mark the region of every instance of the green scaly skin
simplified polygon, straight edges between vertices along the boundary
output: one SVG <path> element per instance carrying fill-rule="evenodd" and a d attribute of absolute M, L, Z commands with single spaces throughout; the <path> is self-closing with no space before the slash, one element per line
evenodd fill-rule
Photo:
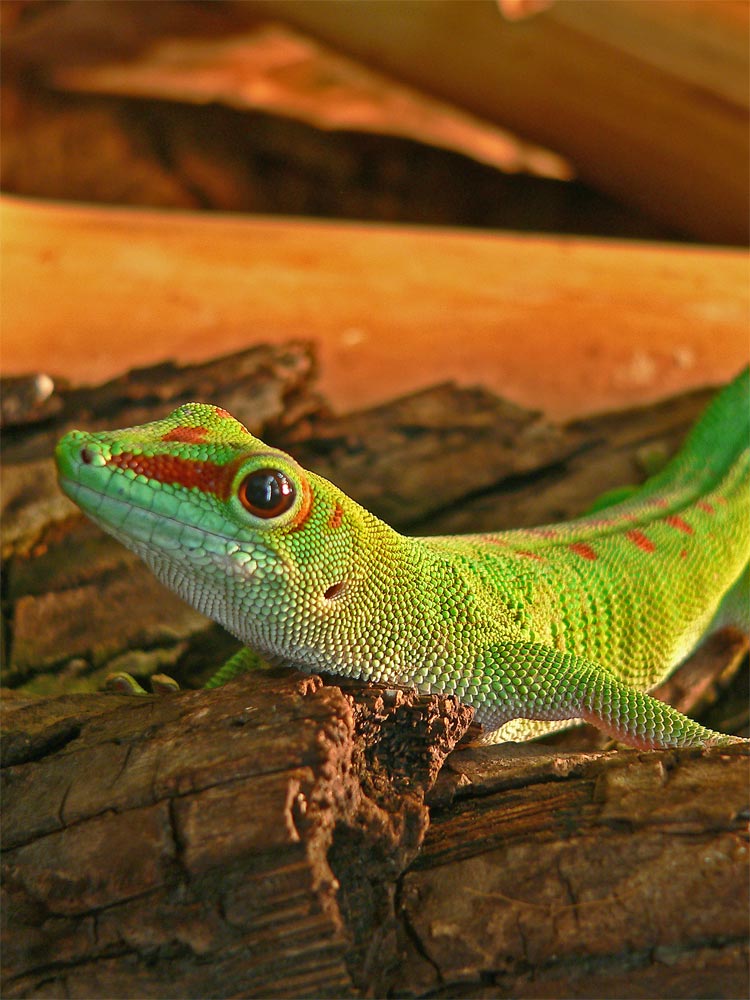
<path fill-rule="evenodd" d="M 163 582 L 266 659 L 316 671 L 455 694 L 474 708 L 488 740 L 527 738 L 583 717 L 620 740 L 642 747 L 695 746 L 732 743 L 736 739 L 710 731 L 645 693 L 669 674 L 713 624 L 724 624 L 732 607 L 746 611 L 750 528 L 750 376 L 746 370 L 717 396 L 676 457 L 626 501 L 570 523 L 491 534 L 427 538 L 403 537 L 319 476 L 302 469 L 290 456 L 266 446 L 226 412 L 208 404 L 187 403 L 161 421 L 109 433 L 69 432 L 56 448 L 61 487 L 94 521 L 140 555 Z M 217 684 L 252 665 L 252 653 L 237 655 L 217 676 Z"/>

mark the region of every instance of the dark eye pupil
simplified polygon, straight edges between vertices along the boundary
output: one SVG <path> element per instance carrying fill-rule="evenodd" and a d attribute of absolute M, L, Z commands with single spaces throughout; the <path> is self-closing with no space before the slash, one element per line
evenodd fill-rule
<path fill-rule="evenodd" d="M 294 502 L 295 492 L 293 485 L 282 472 L 272 469 L 262 469 L 250 473 L 241 483 L 238 492 L 239 499 L 247 510 L 256 516 L 266 518 L 278 516 L 290 509 Z"/>
<path fill-rule="evenodd" d="M 279 503 L 286 484 L 279 481 L 279 477 L 273 474 L 257 474 L 249 478 L 246 488 L 246 494 L 250 503 L 257 507 L 262 508 L 274 509 Z"/>

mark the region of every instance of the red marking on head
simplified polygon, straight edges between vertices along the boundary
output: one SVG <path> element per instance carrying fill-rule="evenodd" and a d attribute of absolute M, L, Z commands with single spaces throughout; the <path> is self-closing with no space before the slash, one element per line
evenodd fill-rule
<path fill-rule="evenodd" d="M 166 442 L 197 443 L 205 443 L 207 432 L 206 428 L 199 426 L 194 427 L 186 426 L 172 428 L 172 429 L 161 437 L 161 441 Z"/>
<path fill-rule="evenodd" d="M 598 557 L 596 551 L 591 546 L 586 543 L 581 542 L 577 542 L 568 545 L 568 547 L 571 551 L 585 559 L 592 561 L 596 560 Z"/>
<path fill-rule="evenodd" d="M 644 534 L 640 531 L 636 529 L 632 529 L 625 533 L 625 537 L 643 551 L 651 553 L 655 551 L 656 547 L 654 543 Z"/>
<path fill-rule="evenodd" d="M 250 434 L 246 426 L 240 421 L 225 409 L 221 407 L 215 406 L 214 411 L 215 415 L 222 419 L 228 419 L 239 425 L 239 426 L 245 433 Z"/>
<path fill-rule="evenodd" d="M 688 553 L 686 549 L 682 549 L 680 552 L 680 558 L 683 559 L 687 559 L 688 555 Z"/>
<path fill-rule="evenodd" d="M 709 503 L 705 501 L 700 500 L 696 502 L 695 506 L 702 511 L 708 514 L 715 514 L 715 508 Z"/>
<path fill-rule="evenodd" d="M 544 556 L 534 552 L 527 550 L 514 550 L 515 554 L 521 556 L 539 561 L 546 561 Z"/>
<path fill-rule="evenodd" d="M 665 508 L 669 506 L 668 501 L 664 498 L 660 497 L 656 497 L 652 499 L 653 505 L 660 508 Z"/>
<path fill-rule="evenodd" d="M 669 525 L 686 534 L 693 534 L 693 527 L 677 515 L 668 515 L 664 520 Z"/>
<path fill-rule="evenodd" d="M 285 529 L 289 532 L 293 532 L 302 528 L 309 518 L 312 511 L 314 497 L 312 490 L 307 480 L 304 476 L 300 482 L 302 494 L 302 501 L 299 509 L 294 518 Z"/>
<path fill-rule="evenodd" d="M 228 498 L 237 462 L 221 465 L 208 461 L 191 460 L 168 454 L 159 454 L 151 456 L 135 454 L 131 452 L 123 452 L 110 458 L 107 464 L 123 469 L 130 469 L 136 473 L 156 482 L 198 489 L 205 493 L 210 493 L 225 501 Z"/>
<path fill-rule="evenodd" d="M 334 530 L 341 526 L 343 519 L 343 514 L 344 512 L 342 506 L 337 502 L 335 508 L 328 522 L 328 527 Z"/>

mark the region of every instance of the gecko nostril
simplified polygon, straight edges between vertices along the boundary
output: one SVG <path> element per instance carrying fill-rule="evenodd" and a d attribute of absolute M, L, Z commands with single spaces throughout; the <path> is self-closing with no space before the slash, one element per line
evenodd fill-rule
<path fill-rule="evenodd" d="M 341 581 L 328 587 L 324 593 L 324 597 L 328 600 L 334 599 L 340 595 L 345 586 L 345 581 Z"/>
<path fill-rule="evenodd" d="M 89 448 L 84 446 L 80 452 L 80 459 L 83 464 L 92 464 L 94 459 L 94 454 Z"/>

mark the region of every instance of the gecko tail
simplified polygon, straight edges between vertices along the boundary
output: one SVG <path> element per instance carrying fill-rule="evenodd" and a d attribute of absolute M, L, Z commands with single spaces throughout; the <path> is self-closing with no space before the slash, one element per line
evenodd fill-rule
<path fill-rule="evenodd" d="M 746 367 L 715 396 L 688 435 L 681 449 L 667 465 L 643 484 L 638 494 L 639 498 L 671 490 L 688 483 L 697 495 L 712 490 L 750 444 L 750 367 Z"/>
<path fill-rule="evenodd" d="M 487 745 L 505 742 L 525 742 L 578 726 L 583 724 L 584 719 L 573 719 L 546 721 L 518 718 L 509 721 L 495 729 L 482 732 L 475 740 L 476 744 Z"/>
<path fill-rule="evenodd" d="M 579 523 L 591 518 L 595 518 L 605 509 L 609 518 L 642 512 L 645 504 L 654 497 L 669 501 L 676 511 L 717 488 L 727 474 L 738 461 L 748 462 L 747 455 L 750 444 L 750 367 L 746 367 L 715 396 L 686 438 L 680 450 L 658 471 L 639 486 L 624 486 L 607 492 L 596 499 Z"/>

